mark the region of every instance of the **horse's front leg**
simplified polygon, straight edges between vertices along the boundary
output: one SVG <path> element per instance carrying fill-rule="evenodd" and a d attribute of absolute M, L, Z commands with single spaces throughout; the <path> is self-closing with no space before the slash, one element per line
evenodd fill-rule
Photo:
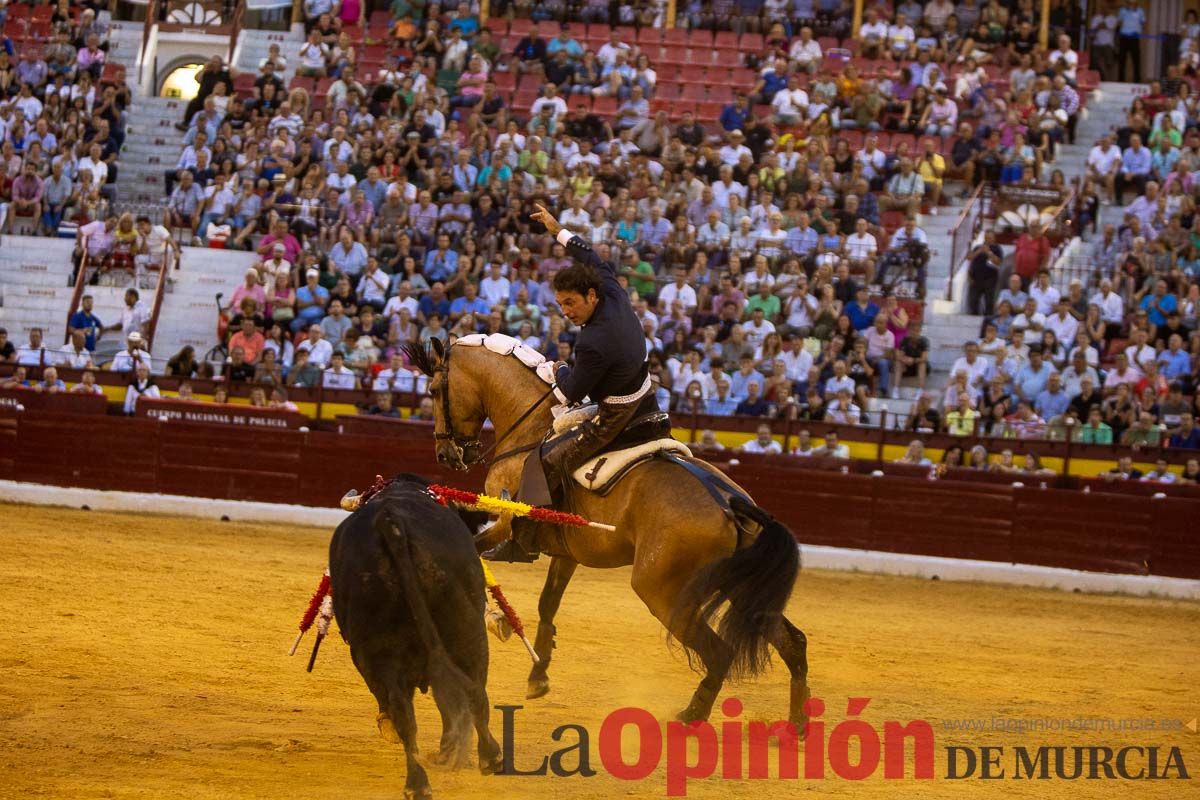
<path fill-rule="evenodd" d="M 536 699 L 549 693 L 548 669 L 555 644 L 554 638 L 556 631 L 553 621 L 558 610 L 564 593 L 578 565 L 574 560 L 556 555 L 551 561 L 547 576 L 539 601 L 539 623 L 534 648 L 539 660 L 532 668 L 529 676 L 526 699 Z"/>

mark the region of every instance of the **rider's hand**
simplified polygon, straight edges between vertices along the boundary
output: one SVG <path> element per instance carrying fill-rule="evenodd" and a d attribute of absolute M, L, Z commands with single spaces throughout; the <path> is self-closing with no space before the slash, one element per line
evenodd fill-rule
<path fill-rule="evenodd" d="M 553 215 L 540 204 L 534 204 L 537 210 L 531 215 L 531 219 L 544 225 L 551 236 L 555 236 L 562 228 Z"/>

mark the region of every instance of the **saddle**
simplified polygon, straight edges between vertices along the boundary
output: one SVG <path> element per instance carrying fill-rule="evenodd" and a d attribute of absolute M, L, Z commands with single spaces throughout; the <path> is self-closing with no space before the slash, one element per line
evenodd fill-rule
<path fill-rule="evenodd" d="M 652 412 L 634 418 L 623 432 L 598 453 L 574 471 L 570 478 L 583 488 L 605 496 L 635 467 L 660 453 L 674 453 L 690 457 L 690 451 L 686 445 L 672 438 L 669 415 L 662 412 Z M 545 505 L 547 500 L 540 488 L 568 480 L 567 476 L 545 475 L 540 456 L 541 452 L 579 434 L 581 426 L 597 415 L 599 409 L 594 403 L 569 410 L 555 420 L 554 429 L 526 460 L 521 492 L 522 498 L 536 505 Z"/>

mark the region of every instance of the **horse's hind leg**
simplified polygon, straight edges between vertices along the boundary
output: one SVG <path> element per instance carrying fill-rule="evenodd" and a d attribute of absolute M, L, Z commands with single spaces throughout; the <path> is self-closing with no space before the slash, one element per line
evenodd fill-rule
<path fill-rule="evenodd" d="M 771 636 L 772 644 L 779 653 L 789 670 L 791 678 L 790 685 L 790 696 L 789 719 L 796 727 L 798 735 L 803 738 L 808 719 L 803 706 L 810 696 L 807 680 L 808 667 L 806 654 L 807 646 L 806 635 L 784 616 L 780 625 L 776 626 Z"/>
<path fill-rule="evenodd" d="M 534 645 L 539 662 L 533 666 L 529 675 L 526 699 L 536 699 L 549 693 L 548 669 L 555 644 L 554 639 L 556 631 L 553 621 L 560 606 L 563 595 L 578 565 L 574 560 L 557 556 L 552 558 L 543 589 L 539 601 L 539 623 Z"/>
<path fill-rule="evenodd" d="M 698 655 L 704 667 L 705 674 L 686 708 L 678 714 L 678 719 L 684 722 L 707 720 L 728 673 L 733 655 L 731 649 L 708 624 L 698 625 L 687 631 L 671 629 L 672 612 L 679 589 L 677 581 L 662 581 L 655 575 L 649 575 L 635 567 L 632 585 L 635 591 L 654 615 L 670 630 L 672 635 L 689 649 Z"/>

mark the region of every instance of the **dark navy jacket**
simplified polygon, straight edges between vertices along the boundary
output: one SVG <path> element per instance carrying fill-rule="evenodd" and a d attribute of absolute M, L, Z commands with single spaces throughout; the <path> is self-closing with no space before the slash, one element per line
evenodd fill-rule
<path fill-rule="evenodd" d="M 560 367 L 557 376 L 558 387 L 569 403 L 578 403 L 587 395 L 594 401 L 633 394 L 641 388 L 647 376 L 645 339 L 640 322 L 633 309 L 628 296 L 617 280 L 615 266 L 603 260 L 579 236 L 572 236 L 566 247 L 569 256 L 595 267 L 601 276 L 599 301 L 590 320 L 584 324 L 577 336 L 574 351 L 574 367 Z"/>

